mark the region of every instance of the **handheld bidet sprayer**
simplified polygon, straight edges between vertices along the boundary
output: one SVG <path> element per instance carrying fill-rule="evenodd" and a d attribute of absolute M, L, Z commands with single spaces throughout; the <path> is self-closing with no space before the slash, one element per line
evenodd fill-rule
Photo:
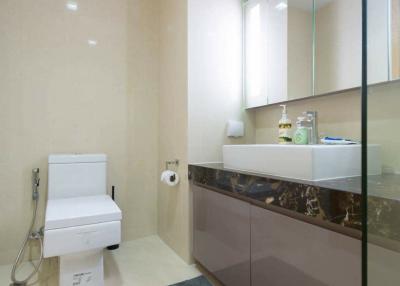
<path fill-rule="evenodd" d="M 38 206 L 39 200 L 39 186 L 40 182 L 39 173 L 39 168 L 32 169 L 32 198 L 34 202 L 33 214 L 30 226 L 26 235 L 23 243 L 18 253 L 15 261 L 12 268 L 11 274 L 12 286 L 21 285 L 27 285 L 30 280 L 38 273 L 42 263 L 43 259 L 43 230 L 41 229 L 38 231 L 34 231 L 34 228 L 36 220 Z M 40 257 L 37 263 L 35 264 L 31 262 L 33 266 L 33 271 L 23 280 L 18 280 L 16 277 L 16 273 L 23 259 L 24 253 L 28 246 L 29 241 L 38 239 L 40 247 Z"/>
<path fill-rule="evenodd" d="M 38 191 L 40 183 L 39 170 L 39 168 L 36 168 L 32 170 L 32 188 L 33 194 L 32 192 L 32 197 L 34 201 L 39 199 L 39 191 Z"/>

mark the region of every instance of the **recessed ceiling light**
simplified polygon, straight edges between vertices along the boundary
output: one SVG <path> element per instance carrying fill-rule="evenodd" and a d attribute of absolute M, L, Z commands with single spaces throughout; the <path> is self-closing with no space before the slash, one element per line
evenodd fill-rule
<path fill-rule="evenodd" d="M 285 2 L 281 2 L 274 7 L 279 10 L 283 10 L 287 8 L 288 6 Z"/>
<path fill-rule="evenodd" d="M 92 39 L 89 39 L 88 42 L 89 45 L 92 46 L 96 46 L 97 45 L 97 41 Z"/>
<path fill-rule="evenodd" d="M 66 5 L 67 9 L 72 11 L 76 11 L 78 10 L 78 6 L 77 2 L 73 1 L 68 1 Z"/>

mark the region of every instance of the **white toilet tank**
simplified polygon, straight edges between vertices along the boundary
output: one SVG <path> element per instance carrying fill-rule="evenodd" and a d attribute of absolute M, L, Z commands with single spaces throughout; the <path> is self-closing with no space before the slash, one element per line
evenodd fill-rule
<path fill-rule="evenodd" d="M 107 192 L 107 156 L 104 154 L 58 154 L 56 155 L 49 155 L 48 160 L 48 200 L 76 197 L 87 196 L 105 195 Z"/>

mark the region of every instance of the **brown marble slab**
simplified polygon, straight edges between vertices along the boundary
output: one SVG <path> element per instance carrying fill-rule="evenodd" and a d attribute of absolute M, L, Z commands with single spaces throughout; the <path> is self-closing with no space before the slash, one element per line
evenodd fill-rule
<path fill-rule="evenodd" d="M 219 162 L 209 164 L 198 164 L 189 166 L 189 172 L 192 182 L 201 186 L 246 200 L 256 205 L 281 212 L 324 227 L 356 237 L 361 238 L 361 177 L 348 178 L 315 182 L 292 179 L 241 171 L 226 169 Z M 400 242 L 400 222 L 398 218 L 400 214 L 400 202 L 396 196 L 399 192 L 400 176 L 396 175 L 385 175 L 383 176 L 370 176 L 369 182 L 370 193 L 374 194 L 368 197 L 368 234 L 375 238 L 382 239 L 387 239 Z"/>

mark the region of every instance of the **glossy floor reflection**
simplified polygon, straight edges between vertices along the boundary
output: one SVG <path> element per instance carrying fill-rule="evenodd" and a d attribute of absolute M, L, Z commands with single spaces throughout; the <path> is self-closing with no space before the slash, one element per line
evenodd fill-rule
<path fill-rule="evenodd" d="M 162 286 L 171 285 L 195 278 L 202 275 L 195 265 L 188 265 L 156 235 L 147 237 L 123 243 L 118 250 L 110 251 L 105 251 L 105 286 Z M 39 282 L 29 285 L 46 286 L 57 286 L 57 271 L 58 267 L 56 259 L 45 261 L 43 270 L 39 277 Z M 11 265 L 0 266 L 0 285 L 10 285 L 10 277 Z"/>

